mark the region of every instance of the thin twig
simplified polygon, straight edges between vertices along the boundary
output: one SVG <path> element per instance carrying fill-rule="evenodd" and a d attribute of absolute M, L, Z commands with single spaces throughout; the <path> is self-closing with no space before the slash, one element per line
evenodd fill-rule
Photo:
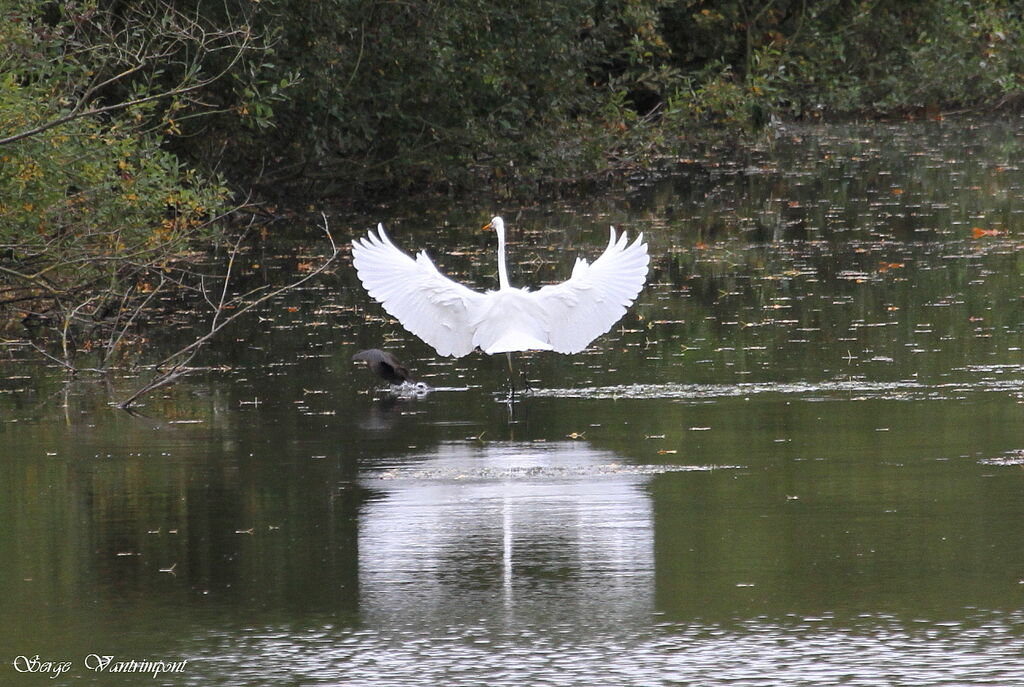
<path fill-rule="evenodd" d="M 29 345 L 46 358 L 62 366 L 70 373 L 75 374 L 84 371 L 99 373 L 103 373 L 104 370 L 93 368 L 79 368 L 51 354 L 34 342 L 5 342 L 5 345 Z"/>
<path fill-rule="evenodd" d="M 7 145 L 30 137 L 78 119 L 126 109 L 158 100 L 180 96 L 199 90 L 219 80 L 232 71 L 252 42 L 253 36 L 247 31 L 236 31 L 226 35 L 241 34 L 242 40 L 233 46 L 237 50 L 228 65 L 212 77 L 185 86 L 104 106 L 82 109 L 83 105 L 94 90 L 100 86 L 108 85 L 137 71 L 142 65 L 127 70 L 87 90 L 72 109 L 67 114 L 34 127 L 0 139 L 0 146 Z"/>
<path fill-rule="evenodd" d="M 127 398 L 116 404 L 119 409 L 128 410 L 133 403 L 140 398 L 156 389 L 171 383 L 193 372 L 195 368 L 187 367 L 198 351 L 194 351 L 183 361 L 181 361 L 169 370 L 160 374 Z"/>
<path fill-rule="evenodd" d="M 111 336 L 104 357 L 104 362 L 110 357 L 125 335 L 132 325 L 136 317 L 143 311 L 162 288 L 167 280 L 162 274 L 161 281 L 148 295 L 144 301 L 136 308 L 120 330 L 118 330 L 115 323 L 115 329 L 111 332 Z M 118 333 L 116 339 L 114 337 L 114 332 Z M 127 291 L 125 296 L 127 299 Z"/>
<path fill-rule="evenodd" d="M 225 303 L 223 298 L 212 319 L 209 331 L 152 366 L 160 373 L 141 389 L 117 404 L 120 409 L 128 409 L 137 399 L 155 389 L 170 383 L 194 370 L 185 366 L 197 355 L 198 348 L 239 317 L 277 295 L 295 289 L 324 272 L 340 255 L 341 250 L 334 240 L 325 214 L 321 213 L 324 223 L 323 228 L 333 251 L 319 267 L 297 280 L 266 293 L 238 308 L 228 317 L 220 319 Z M 165 365 L 177 360 L 168 370 L 160 371 Z M 233 254 L 229 260 L 229 273 L 234 256 Z M 226 275 L 224 289 L 226 293 L 228 280 Z M 239 247 L 237 243 L 232 252 L 234 254 Z M 181 356 L 188 354 L 184 360 L 180 360 Z"/>

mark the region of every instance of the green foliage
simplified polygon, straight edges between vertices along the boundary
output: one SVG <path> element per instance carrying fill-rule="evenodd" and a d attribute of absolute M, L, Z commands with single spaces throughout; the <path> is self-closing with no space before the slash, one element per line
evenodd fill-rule
<path fill-rule="evenodd" d="M 380 3 L 374 0 L 335 0 L 311 4 L 294 0 L 275 0 L 262 3 L 262 25 L 284 26 L 277 49 L 281 72 L 302 74 L 302 82 L 291 91 L 288 103 L 275 109 L 278 126 L 269 146 L 281 157 L 278 169 L 327 183 L 336 179 L 346 190 L 385 187 L 419 188 L 436 183 L 462 184 L 482 175 L 500 178 L 541 172 L 557 176 L 567 145 L 581 122 L 579 115 L 593 113 L 598 99 L 588 84 L 586 68 L 592 41 L 580 38 L 592 21 L 586 3 L 555 3 L 533 0 L 513 5 L 481 1 Z"/>
<path fill-rule="evenodd" d="M 225 188 L 184 167 L 177 157 L 160 148 L 161 134 L 147 129 L 147 104 L 108 111 L 100 116 L 74 116 L 92 105 L 79 101 L 76 92 L 95 78 L 97 65 L 91 63 L 70 39 L 71 25 L 60 21 L 45 21 L 33 13 L 35 2 L 8 11 L 0 25 L 0 171 L 0 306 L 65 310 L 82 299 L 99 306 L 102 301 L 123 298 L 126 289 L 166 267 L 215 233 L 208 219 L 221 211 L 228 195 Z"/>
<path fill-rule="evenodd" d="M 750 135 L 772 117 L 819 116 L 824 113 L 895 113 L 1010 102 L 1022 95 L 1022 14 L 1010 0 L 876 0 L 807 2 L 803 0 L 527 0 L 513 5 L 490 0 L 384 2 L 380 0 L 227 0 L 223 3 L 165 0 L 100 5 L 91 2 L 58 4 L 17 0 L 27 31 L 7 37 L 8 53 L 28 59 L 27 45 L 71 43 L 85 59 L 33 58 L 47 67 L 14 82 L 27 99 L 29 86 L 51 89 L 42 102 L 72 109 L 82 84 L 106 84 L 91 96 L 94 102 L 141 102 L 131 110 L 136 130 L 149 132 L 143 146 L 152 147 L 159 132 L 161 148 L 231 174 L 241 184 L 290 193 L 301 190 L 346 197 L 490 186 L 511 191 L 532 190 L 546 184 L 600 177 L 612 170 L 648 165 L 656 157 L 705 142 Z M 161 58 L 133 61 L 142 45 Z M 108 127 L 128 114 L 88 125 Z"/>
<path fill-rule="evenodd" d="M 678 61 L 695 72 L 718 60 L 730 66 L 759 108 L 789 116 L 824 110 L 843 113 L 908 111 L 925 107 L 969 107 L 1021 95 L 1020 73 L 1024 63 L 1020 42 L 1024 37 L 1021 13 L 1013 3 L 1001 1 L 980 3 L 963 0 L 885 0 L 807 3 L 796 0 L 764 2 L 694 0 L 674 3 L 664 16 L 672 28 L 665 33 Z"/>
<path fill-rule="evenodd" d="M 313 4 L 291 0 L 239 4 L 259 33 L 277 31 L 273 65 L 262 65 L 262 83 L 275 85 L 276 102 L 263 97 L 260 120 L 277 127 L 242 136 L 229 125 L 222 130 L 237 167 L 265 169 L 264 187 L 286 182 L 341 195 L 474 186 L 484 181 L 514 189 L 602 174 L 613 168 L 647 163 L 651 156 L 710 139 L 747 135 L 774 116 L 800 116 L 824 112 L 899 111 L 933 105 L 966 106 L 1017 96 L 1021 89 L 1021 16 L 1009 2 L 973 3 L 962 0 L 885 0 L 807 3 L 802 0 L 620 0 L 575 2 L 531 0 L 511 6 L 491 0 L 386 3 L 375 0 L 327 0 Z"/>
<path fill-rule="evenodd" d="M 804 33 L 786 51 L 792 69 L 786 91 L 835 111 L 903 111 L 930 106 L 941 108 L 970 107 L 1021 95 L 1020 71 L 1024 64 L 1019 44 L 1024 36 L 1021 16 L 1012 4 L 1000 2 L 978 3 L 961 0 L 943 0 L 939 2 L 885 2 L 837 3 L 807 14 Z"/>

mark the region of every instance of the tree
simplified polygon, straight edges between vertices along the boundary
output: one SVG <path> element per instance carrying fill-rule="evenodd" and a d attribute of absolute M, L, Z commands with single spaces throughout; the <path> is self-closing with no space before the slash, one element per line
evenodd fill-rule
<path fill-rule="evenodd" d="M 23 0 L 9 4 L 0 20 L 0 313 L 8 325 L 20 321 L 29 326 L 41 350 L 51 345 L 65 366 L 74 367 L 75 352 L 97 348 L 104 366 L 145 305 L 172 289 L 195 290 L 195 248 L 216 245 L 222 229 L 219 221 L 229 209 L 230 195 L 224 181 L 189 168 L 164 145 L 181 130 L 181 120 L 197 118 L 225 104 L 205 97 L 212 85 L 227 80 L 244 63 L 265 59 L 271 47 L 242 23 L 230 22 L 219 28 L 198 15 L 186 15 L 164 2 L 131 3 L 100 8 L 99 3 L 51 3 Z"/>

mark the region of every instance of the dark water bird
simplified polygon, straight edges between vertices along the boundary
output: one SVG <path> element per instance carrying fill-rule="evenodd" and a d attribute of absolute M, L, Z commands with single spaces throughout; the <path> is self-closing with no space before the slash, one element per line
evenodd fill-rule
<path fill-rule="evenodd" d="M 442 275 L 424 251 L 414 259 L 396 247 L 380 225 L 365 238 L 353 241 L 353 263 L 367 292 L 408 330 L 433 347 L 441 355 L 463 357 L 477 348 L 488 354 L 535 350 L 549 350 L 561 353 L 577 353 L 607 331 L 623 316 L 644 286 L 650 259 L 641 233 L 632 243 L 612 227 L 607 248 L 592 264 L 578 257 L 568 281 L 545 286 L 535 291 L 510 286 L 505 258 L 505 232 L 502 217 L 495 216 L 484 228 L 495 230 L 498 242 L 498 290 L 479 293 Z"/>
<path fill-rule="evenodd" d="M 408 382 L 415 382 L 407 367 L 392 353 L 378 349 L 368 349 L 356 353 L 353 357 L 353 361 L 364 362 L 369 369 L 389 384 L 398 385 Z"/>

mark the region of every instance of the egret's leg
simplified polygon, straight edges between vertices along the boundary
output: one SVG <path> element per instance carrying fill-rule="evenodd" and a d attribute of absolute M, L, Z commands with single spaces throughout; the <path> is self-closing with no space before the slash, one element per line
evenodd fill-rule
<path fill-rule="evenodd" d="M 515 397 L 515 384 L 516 372 L 512 360 L 513 352 L 507 352 L 507 356 L 509 375 L 509 383 L 511 391 L 511 395 Z M 523 392 L 532 391 L 532 387 L 530 385 L 524 369 L 518 375 L 521 381 Z M 524 364 L 522 368 L 526 368 Z"/>
<path fill-rule="evenodd" d="M 512 360 L 512 352 L 506 352 L 509 374 L 509 380 L 510 398 L 515 398 L 515 388 L 514 381 L 515 375 Z"/>
<path fill-rule="evenodd" d="M 520 376 L 523 384 L 523 388 L 524 392 L 531 392 L 533 391 L 528 379 L 526 372 L 526 364 L 524 363 L 521 367 L 521 371 Z"/>

